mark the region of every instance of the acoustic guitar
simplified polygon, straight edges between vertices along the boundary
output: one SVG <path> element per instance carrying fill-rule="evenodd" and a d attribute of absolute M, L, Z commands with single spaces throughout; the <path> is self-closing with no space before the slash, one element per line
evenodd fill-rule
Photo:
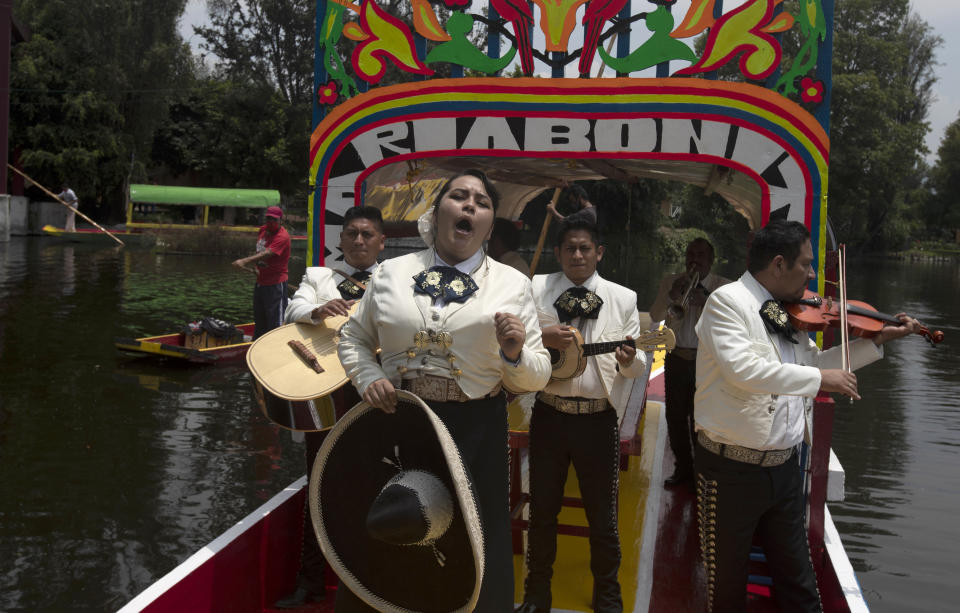
<path fill-rule="evenodd" d="M 246 355 L 247 364 L 255 380 L 255 391 L 261 410 L 267 418 L 284 428 L 301 431 L 319 431 L 332 427 L 336 420 L 331 394 L 347 383 L 348 379 L 337 354 L 337 333 L 348 318 L 343 316 L 332 316 L 317 324 L 293 323 L 271 330 L 252 343 Z"/>
<path fill-rule="evenodd" d="M 637 338 L 585 344 L 581 333 L 576 328 L 570 327 L 575 339 L 563 350 L 547 348 L 551 356 L 552 370 L 551 380 L 569 380 L 582 374 L 586 367 L 588 357 L 601 354 L 613 352 L 620 346 L 627 345 L 635 348 L 639 351 L 652 351 L 661 350 L 672 351 L 676 344 L 675 336 L 672 330 L 668 328 L 643 332 Z"/>

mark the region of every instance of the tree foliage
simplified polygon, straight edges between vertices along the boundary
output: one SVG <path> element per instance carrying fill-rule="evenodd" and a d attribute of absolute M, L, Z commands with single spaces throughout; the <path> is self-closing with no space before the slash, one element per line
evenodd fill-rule
<path fill-rule="evenodd" d="M 313 0 L 208 0 L 210 26 L 193 28 L 203 40 L 200 47 L 211 55 L 203 58 L 213 66 L 209 73 L 197 73 L 192 89 L 173 99 L 168 119 L 156 131 L 153 147 L 154 159 L 174 175 L 188 174 L 194 184 L 223 187 L 272 188 L 280 190 L 285 203 L 306 203 L 310 121 L 312 100 L 314 5 Z"/>
<path fill-rule="evenodd" d="M 899 247 L 916 229 L 913 190 L 923 173 L 924 138 L 929 126 L 927 120 L 934 82 L 935 52 L 942 42 L 927 23 L 909 12 L 909 0 L 846 0 L 836 5 L 829 199 L 829 212 L 838 236 L 855 247 L 876 251 Z"/>
<path fill-rule="evenodd" d="M 219 76 L 240 85 L 268 86 L 274 88 L 288 104 L 310 104 L 312 85 L 314 21 L 315 0 L 207 0 L 211 26 L 195 28 L 195 32 L 203 38 L 202 49 L 213 54 Z"/>
<path fill-rule="evenodd" d="M 230 80 L 210 78 L 201 80 L 190 91 L 173 101 L 168 118 L 157 130 L 152 151 L 155 162 L 164 164 L 172 176 L 189 175 L 192 182 L 205 186 L 279 189 L 284 196 L 306 193 L 306 163 L 308 150 L 309 118 L 303 105 L 288 105 L 278 91 L 265 86 L 241 85 Z"/>
<path fill-rule="evenodd" d="M 177 21 L 185 7 L 185 0 L 100 0 L 96 2 L 75 2 L 68 0 L 21 0 L 15 3 L 15 14 L 30 27 L 32 39 L 12 49 L 10 136 L 10 148 L 25 170 L 45 186 L 56 188 L 63 180 L 71 183 L 88 213 L 94 211 L 93 203 L 100 203 L 101 216 L 119 215 L 125 202 L 123 191 L 128 177 L 143 175 L 155 128 L 165 114 L 169 94 L 192 69 L 189 49 L 177 34 Z"/>
<path fill-rule="evenodd" d="M 931 238 L 953 239 L 954 232 L 960 228 L 960 117 L 948 126 L 938 149 L 938 160 L 931 171 L 930 184 L 932 189 L 924 212 L 924 216 Z"/>

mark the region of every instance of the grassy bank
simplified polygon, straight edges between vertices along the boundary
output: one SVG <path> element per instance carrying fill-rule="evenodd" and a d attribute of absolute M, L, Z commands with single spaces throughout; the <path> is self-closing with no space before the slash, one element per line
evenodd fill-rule
<path fill-rule="evenodd" d="M 889 258 L 901 260 L 922 261 L 947 261 L 960 259 L 960 244 L 951 242 L 937 241 L 916 241 L 910 249 L 898 252 L 889 253 L 884 255 Z"/>

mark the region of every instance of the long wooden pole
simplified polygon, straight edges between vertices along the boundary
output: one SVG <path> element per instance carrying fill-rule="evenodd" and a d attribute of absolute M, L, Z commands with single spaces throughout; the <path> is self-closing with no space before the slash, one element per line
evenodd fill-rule
<path fill-rule="evenodd" d="M 540 233 L 535 251 L 530 266 L 530 277 L 534 276 L 540 257 L 541 253 L 546 237 L 548 228 L 552 219 L 552 215 L 548 210 Z M 561 187 L 556 187 L 551 202 L 550 209 L 556 206 L 561 191 Z"/>
<path fill-rule="evenodd" d="M 35 185 L 56 201 L 66 207 L 72 210 L 86 220 L 105 233 L 122 246 L 126 244 L 121 240 L 77 209 L 71 206 L 62 200 L 55 194 L 34 180 L 25 173 L 8 163 L 7 165 L 10 169 L 19 174 L 31 183 Z"/>

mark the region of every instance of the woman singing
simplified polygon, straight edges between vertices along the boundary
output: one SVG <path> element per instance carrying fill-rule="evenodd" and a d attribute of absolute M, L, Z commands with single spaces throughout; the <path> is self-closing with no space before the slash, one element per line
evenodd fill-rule
<path fill-rule="evenodd" d="M 447 426 L 470 472 L 481 516 L 486 563 L 479 600 L 475 609 L 479 613 L 504 613 L 513 609 L 513 574 L 508 496 L 507 413 L 502 385 L 515 392 L 541 390 L 548 382 L 551 370 L 549 355 L 543 346 L 529 279 L 514 269 L 486 257 L 482 244 L 491 235 L 499 196 L 484 173 L 470 169 L 446 182 L 430 212 L 421 219 L 421 231 L 430 249 L 385 261 L 375 272 L 355 314 L 342 329 L 338 353 L 348 375 L 366 402 L 388 413 L 395 411 L 397 386 L 420 396 Z M 381 347 L 381 364 L 376 360 L 376 347 Z"/>

